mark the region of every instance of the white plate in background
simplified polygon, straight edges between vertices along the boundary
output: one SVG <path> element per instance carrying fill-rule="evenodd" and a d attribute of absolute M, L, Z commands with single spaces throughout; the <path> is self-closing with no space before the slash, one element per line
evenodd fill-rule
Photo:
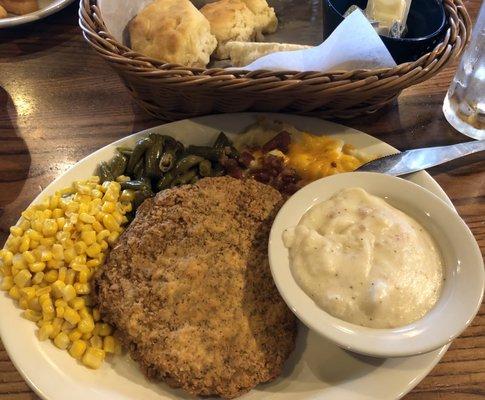
<path fill-rule="evenodd" d="M 39 10 L 35 12 L 23 15 L 19 15 L 9 14 L 7 18 L 0 19 L 0 28 L 6 28 L 24 24 L 42 19 L 61 10 L 74 1 L 75 0 L 39 0 Z"/>
<path fill-rule="evenodd" d="M 389 359 L 375 359 L 350 353 L 343 350 L 300 325 L 296 348 L 287 362 L 282 376 L 270 383 L 259 386 L 241 398 L 245 400 L 387 400 L 398 399 L 415 387 L 438 362 L 446 351 L 448 346 L 420 356 Z M 3 291 L 0 295 L 0 307 L 2 314 L 0 321 L 0 334 L 5 347 L 16 367 L 31 387 L 43 398 L 49 400 L 117 400 L 140 399 L 147 400 L 194 399 L 182 391 L 169 388 L 165 383 L 147 381 L 135 363 L 126 356 L 115 357 L 97 370 L 89 370 L 49 342 L 39 342 L 35 335 L 36 325 L 20 317 L 20 310 Z M 155 127 L 129 136 L 100 149 L 79 162 L 44 189 L 34 202 L 60 188 L 69 186 L 72 181 L 91 176 L 98 162 L 110 159 L 117 146 L 132 146 L 136 140 L 150 132 L 169 134 L 187 144 L 210 145 L 221 130 L 232 136 L 242 131 L 255 121 L 256 116 L 261 114 L 244 113 L 240 114 L 222 114 L 180 121 Z M 286 121 L 300 129 L 315 133 L 335 135 L 358 148 L 374 155 L 383 155 L 395 153 L 396 149 L 377 139 L 356 130 L 337 124 L 313 118 L 279 114 L 265 114 L 268 118 Z M 424 171 L 410 175 L 408 179 L 434 193 L 453 208 L 451 201 L 432 177 Z"/>

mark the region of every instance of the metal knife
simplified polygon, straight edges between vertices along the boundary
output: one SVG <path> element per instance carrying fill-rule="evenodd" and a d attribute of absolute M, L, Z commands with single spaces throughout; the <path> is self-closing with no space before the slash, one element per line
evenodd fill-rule
<path fill-rule="evenodd" d="M 355 171 L 377 172 L 395 176 L 407 174 L 442 164 L 455 159 L 471 154 L 485 150 L 485 139 L 452 145 L 409 150 L 399 153 L 382 157 L 366 163 Z"/>

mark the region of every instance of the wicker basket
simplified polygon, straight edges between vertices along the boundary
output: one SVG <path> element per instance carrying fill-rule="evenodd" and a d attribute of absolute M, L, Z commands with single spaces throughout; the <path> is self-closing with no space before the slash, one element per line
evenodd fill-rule
<path fill-rule="evenodd" d="M 254 71 L 189 68 L 181 65 L 164 63 L 147 57 L 133 51 L 115 40 L 107 30 L 97 6 L 97 0 L 80 0 L 80 23 L 85 39 L 118 73 L 139 104 L 151 114 L 165 120 L 175 120 L 205 114 L 239 112 L 250 110 L 258 111 L 286 112 L 327 117 L 351 118 L 360 115 L 374 112 L 398 96 L 403 89 L 428 79 L 461 53 L 470 36 L 471 21 L 461 0 L 444 0 L 449 27 L 443 40 L 434 50 L 415 61 L 401 64 L 393 68 L 366 70 L 319 72 L 276 71 L 262 70 Z"/>

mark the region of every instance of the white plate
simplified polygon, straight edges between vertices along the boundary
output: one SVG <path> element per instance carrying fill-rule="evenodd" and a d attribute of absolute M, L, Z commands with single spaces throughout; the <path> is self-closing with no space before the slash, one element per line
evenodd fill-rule
<path fill-rule="evenodd" d="M 11 14 L 6 18 L 0 19 L 0 28 L 6 28 L 24 24 L 38 20 L 44 18 L 61 10 L 74 1 L 75 0 L 39 0 L 39 10 L 35 12 L 23 15 L 17 15 Z"/>
<path fill-rule="evenodd" d="M 356 355 L 343 350 L 300 325 L 296 349 L 291 356 L 281 377 L 273 382 L 259 386 L 242 397 L 246 399 L 284 400 L 288 399 L 351 400 L 389 400 L 401 397 L 419 383 L 438 362 L 446 351 L 447 346 L 433 352 L 413 357 L 389 359 L 375 359 Z M 180 390 L 170 389 L 166 384 L 147 381 L 134 363 L 127 356 L 116 357 L 97 371 L 89 370 L 76 362 L 64 351 L 59 350 L 48 342 L 39 342 L 35 335 L 35 324 L 19 317 L 20 309 L 13 306 L 12 300 L 3 292 L 0 296 L 0 307 L 2 314 L 0 321 L 0 332 L 2 340 L 14 364 L 31 387 L 42 397 L 49 400 L 126 400 L 130 399 L 161 400 L 182 398 L 193 399 Z M 88 156 L 48 186 L 34 201 L 52 193 L 59 188 L 69 186 L 73 180 L 84 178 L 92 174 L 98 162 L 109 159 L 117 146 L 132 145 L 140 137 L 149 132 L 169 134 L 184 142 L 198 145 L 211 144 L 221 130 L 227 133 L 239 133 L 255 121 L 256 114 L 245 113 L 209 116 L 167 124 L 132 135 L 109 145 Z M 351 128 L 313 118 L 267 113 L 268 117 L 287 121 L 300 129 L 315 133 L 332 134 L 371 154 L 380 155 L 395 153 L 395 149 L 381 141 Z M 409 179 L 434 193 L 452 207 L 452 203 L 436 182 L 425 171 L 411 175 Z"/>

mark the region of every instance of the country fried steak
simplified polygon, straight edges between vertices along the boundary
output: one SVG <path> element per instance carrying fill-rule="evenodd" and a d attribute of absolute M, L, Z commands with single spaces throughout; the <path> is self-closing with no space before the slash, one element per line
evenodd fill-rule
<path fill-rule="evenodd" d="M 196 184 L 167 190 L 144 202 L 138 210 L 136 217 L 122 236 L 95 278 L 95 295 L 104 320 L 116 326 L 122 342 L 149 378 L 163 379 L 172 387 L 180 387 L 194 395 L 234 398 L 248 391 L 259 383 L 270 381 L 280 374 L 284 363 L 295 346 L 296 320 L 279 295 L 272 279 L 267 256 L 268 237 L 272 222 L 283 201 L 281 195 L 271 187 L 252 180 L 238 180 L 228 177 L 202 179 Z"/>

